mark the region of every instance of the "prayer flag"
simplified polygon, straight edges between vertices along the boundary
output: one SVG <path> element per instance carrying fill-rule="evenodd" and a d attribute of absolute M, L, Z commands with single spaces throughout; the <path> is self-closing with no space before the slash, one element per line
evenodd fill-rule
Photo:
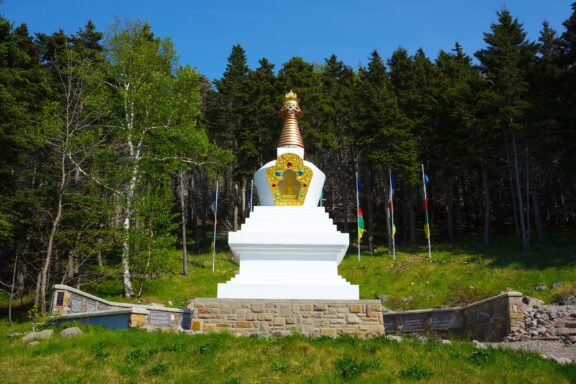
<path fill-rule="evenodd" d="M 358 235 L 360 239 L 361 239 L 365 230 L 364 222 L 363 213 L 360 207 L 358 207 Z"/>

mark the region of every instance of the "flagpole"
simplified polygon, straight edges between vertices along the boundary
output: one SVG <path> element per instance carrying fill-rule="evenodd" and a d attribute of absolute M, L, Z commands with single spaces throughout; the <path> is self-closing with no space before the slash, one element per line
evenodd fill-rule
<path fill-rule="evenodd" d="M 359 263 L 360 261 L 360 231 L 359 210 L 359 191 L 358 174 L 357 170 L 355 174 L 356 178 L 356 191 L 357 221 L 357 259 Z"/>
<path fill-rule="evenodd" d="M 250 212 L 254 211 L 253 210 L 253 199 L 254 183 L 254 179 L 252 179 L 251 182 L 250 199 Z"/>
<path fill-rule="evenodd" d="M 391 223 L 391 230 L 392 246 L 393 258 L 395 261 L 395 233 L 394 216 L 393 195 L 393 188 L 392 179 L 391 168 L 389 168 L 389 184 L 390 182 L 389 191 L 389 203 L 390 207 Z"/>
<path fill-rule="evenodd" d="M 431 237 L 429 225 L 428 206 L 427 194 L 426 185 L 426 178 L 424 168 L 424 164 L 422 164 L 422 173 L 423 187 L 424 197 L 425 219 L 425 234 L 427 238 L 428 242 L 428 254 L 430 260 L 432 258 L 431 249 Z"/>
<path fill-rule="evenodd" d="M 216 235 L 217 217 L 218 197 L 218 180 L 216 180 L 216 193 L 215 197 L 214 218 L 213 236 L 212 257 L 212 271 L 216 270 L 215 269 L 215 257 L 216 251 L 215 247 L 216 241 Z"/>

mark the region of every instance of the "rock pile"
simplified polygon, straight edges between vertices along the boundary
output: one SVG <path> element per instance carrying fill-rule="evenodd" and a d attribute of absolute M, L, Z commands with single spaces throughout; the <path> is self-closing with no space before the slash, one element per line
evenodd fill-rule
<path fill-rule="evenodd" d="M 523 321 L 519 320 L 511 327 L 511 334 L 506 337 L 506 341 L 547 340 L 561 340 L 567 344 L 576 345 L 576 305 L 545 305 L 540 300 L 524 297 L 523 302 L 525 305 L 523 313 Z"/>

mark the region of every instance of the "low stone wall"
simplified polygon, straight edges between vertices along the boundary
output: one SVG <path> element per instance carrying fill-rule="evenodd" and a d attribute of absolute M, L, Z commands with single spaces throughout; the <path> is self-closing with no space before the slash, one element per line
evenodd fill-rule
<path fill-rule="evenodd" d="M 377 300 L 345 300 L 341 301 L 321 300 L 218 299 L 206 298 L 199 298 L 190 301 L 188 308 L 194 311 L 194 317 L 192 323 L 192 330 L 200 332 L 229 332 L 233 334 L 246 336 L 257 335 L 282 336 L 297 333 L 312 337 L 325 336 L 335 337 L 342 333 L 353 334 L 362 337 L 370 337 L 384 333 L 384 329 L 381 303 Z"/>
<path fill-rule="evenodd" d="M 387 312 L 383 315 L 386 332 L 393 334 L 436 334 L 441 337 L 456 336 L 464 336 L 483 341 L 500 341 L 510 334 L 513 325 L 520 319 L 524 319 L 524 305 L 522 301 L 522 294 L 518 292 L 507 292 L 467 306 L 444 309 L 432 309 L 397 312 Z"/>
<path fill-rule="evenodd" d="M 506 338 L 507 341 L 548 340 L 561 340 L 567 344 L 576 345 L 576 305 L 564 305 L 544 304 L 540 300 L 524 297 L 518 305 L 518 311 L 521 315 L 515 317 L 511 327 L 511 332 Z"/>
<path fill-rule="evenodd" d="M 191 311 L 187 310 L 156 305 L 141 305 L 108 301 L 77 289 L 64 285 L 54 285 L 50 311 L 57 325 L 67 322 L 75 322 L 88 325 L 100 325 L 110 329 L 118 329 L 130 327 L 153 329 L 171 329 L 175 330 L 190 329 L 192 315 Z"/>

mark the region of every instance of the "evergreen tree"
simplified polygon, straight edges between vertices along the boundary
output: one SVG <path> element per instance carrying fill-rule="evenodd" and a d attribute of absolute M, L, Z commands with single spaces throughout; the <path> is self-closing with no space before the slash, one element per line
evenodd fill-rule
<path fill-rule="evenodd" d="M 518 143 L 518 136 L 522 140 L 525 133 L 525 117 L 529 104 L 527 96 L 529 91 L 528 72 L 534 61 L 535 55 L 534 46 L 526 40 L 526 34 L 518 20 L 513 18 L 508 10 L 504 9 L 498 12 L 498 24 L 491 24 L 491 32 L 483 35 L 488 47 L 477 52 L 476 56 L 480 61 L 482 71 L 491 85 L 490 101 L 491 109 L 499 127 L 503 130 L 507 145 L 506 151 L 510 176 L 512 199 L 517 225 L 519 238 L 523 249 L 528 249 L 529 245 L 524 197 L 527 192 L 522 189 L 521 173 L 519 159 L 519 147 L 524 150 L 525 142 Z"/>

